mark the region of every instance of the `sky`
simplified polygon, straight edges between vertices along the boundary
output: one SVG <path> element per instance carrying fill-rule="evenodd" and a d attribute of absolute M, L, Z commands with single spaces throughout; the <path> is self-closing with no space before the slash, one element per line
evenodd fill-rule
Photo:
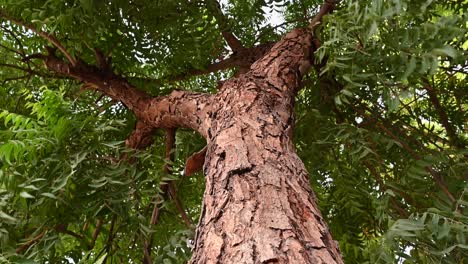
<path fill-rule="evenodd" d="M 282 10 L 278 10 L 278 8 L 275 9 L 266 7 L 262 9 L 264 10 L 266 14 L 269 14 L 269 18 L 270 18 L 269 22 L 273 27 L 278 25 L 284 23 L 284 18 L 279 11 L 283 11 Z M 229 2 L 229 0 L 220 0 L 220 3 L 222 7 L 226 7 Z"/>

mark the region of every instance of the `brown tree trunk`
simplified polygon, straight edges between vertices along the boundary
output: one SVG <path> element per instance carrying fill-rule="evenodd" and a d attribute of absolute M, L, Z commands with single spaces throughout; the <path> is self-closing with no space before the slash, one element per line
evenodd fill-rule
<path fill-rule="evenodd" d="M 203 209 L 197 231 L 194 254 L 190 263 L 343 263 L 336 244 L 333 240 L 316 204 L 313 192 L 310 187 L 307 173 L 303 164 L 296 154 L 292 140 L 294 99 L 304 69 L 309 67 L 309 51 L 311 40 L 310 35 L 299 29 L 290 33 L 271 49 L 270 53 L 252 66 L 250 71 L 238 78 L 227 81 L 220 90 L 209 112 L 210 123 L 205 134 L 208 136 L 208 149 L 204 168 L 206 177 L 206 186 Z"/>

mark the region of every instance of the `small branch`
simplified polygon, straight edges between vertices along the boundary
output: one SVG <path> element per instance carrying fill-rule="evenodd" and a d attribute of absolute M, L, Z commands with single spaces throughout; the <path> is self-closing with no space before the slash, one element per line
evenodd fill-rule
<path fill-rule="evenodd" d="M 29 241 L 17 248 L 15 251 L 18 254 L 20 254 L 28 249 L 34 244 L 36 243 L 43 238 L 46 233 L 46 230 L 45 230 L 40 233 L 40 234 L 33 238 Z"/>
<path fill-rule="evenodd" d="M 24 75 L 22 76 L 15 77 L 9 78 L 5 78 L 2 83 L 3 85 L 10 81 L 12 81 L 26 79 L 30 78 L 30 75 Z"/>
<path fill-rule="evenodd" d="M 94 230 L 92 235 L 92 239 L 88 247 L 89 250 L 93 249 L 95 245 L 95 243 L 101 231 L 102 225 L 103 225 L 103 221 L 102 219 L 98 219 L 96 223 L 96 226 Z"/>
<path fill-rule="evenodd" d="M 365 165 L 371 173 L 371 174 L 375 179 L 378 184 L 384 193 L 387 189 L 387 185 L 384 182 L 382 178 L 374 167 L 367 161 L 364 162 Z M 394 197 L 390 197 L 390 201 L 395 209 L 399 212 L 400 216 L 406 218 L 408 217 L 409 213 L 398 204 Z M 391 189 L 396 191 L 405 198 L 408 202 L 414 200 L 410 197 L 405 193 L 399 190 L 390 187 Z"/>
<path fill-rule="evenodd" d="M 170 81 L 180 81 L 188 78 L 189 77 L 204 75 L 211 73 L 236 67 L 238 58 L 235 55 L 215 63 L 209 65 L 204 69 L 196 69 L 188 70 L 187 72 L 171 77 L 166 78 Z"/>
<path fill-rule="evenodd" d="M 165 156 L 166 162 L 163 169 L 166 174 L 172 174 L 172 164 L 175 160 L 175 145 L 176 129 L 172 128 L 169 128 L 165 130 L 166 135 L 165 136 Z"/>
<path fill-rule="evenodd" d="M 188 72 L 168 78 L 171 81 L 180 81 L 192 76 L 203 75 L 215 72 L 232 68 L 238 67 L 242 74 L 249 70 L 251 65 L 256 61 L 261 58 L 270 50 L 274 43 L 269 42 L 262 44 L 249 48 L 243 48 L 234 53 L 226 59 L 220 61 L 209 65 L 204 69 L 201 70 L 197 69 L 189 70 Z"/>
<path fill-rule="evenodd" d="M 85 238 L 81 235 L 67 229 L 67 224 L 59 224 L 54 227 L 55 231 L 59 233 L 67 234 L 74 237 L 80 239 L 82 239 Z"/>
<path fill-rule="evenodd" d="M 4 63 L 0 63 L 0 67 L 6 67 L 15 69 L 30 73 L 31 73 L 29 69 L 25 68 L 12 64 Z"/>
<path fill-rule="evenodd" d="M 73 57 L 64 47 L 58 40 L 54 34 L 44 32 L 44 31 L 38 29 L 33 25 L 26 22 L 13 17 L 7 14 L 4 10 L 0 9 L 0 17 L 2 17 L 16 24 L 24 27 L 34 32 L 48 41 L 61 51 L 62 53 L 73 66 L 76 66 L 77 62 Z"/>
<path fill-rule="evenodd" d="M 164 165 L 163 169 L 166 174 L 172 174 L 172 164 L 175 159 L 175 136 L 176 130 L 172 128 L 170 129 L 166 129 L 165 134 L 166 132 L 165 139 L 165 159 L 166 161 Z M 148 263 L 148 264 L 152 263 L 151 256 L 151 250 L 153 243 L 154 235 L 155 234 L 151 233 L 148 238 L 143 241 L 144 247 L 144 256 L 143 263 Z M 150 225 L 156 225 L 159 219 L 160 213 L 160 202 L 158 197 L 156 202 L 155 200 L 150 222 Z M 163 185 L 161 189 L 163 190 L 165 196 L 169 190 L 167 185 Z"/>
<path fill-rule="evenodd" d="M 8 47 L 2 44 L 0 44 L 0 48 L 1 47 L 8 51 L 12 52 L 21 56 L 22 57 L 24 57 L 24 54 L 23 53 L 19 51 Z"/>
<path fill-rule="evenodd" d="M 164 169 L 165 173 L 169 174 L 173 174 L 172 165 L 175 160 L 175 139 L 176 133 L 175 135 L 176 129 L 166 129 L 166 143 L 165 141 L 166 150 L 165 157 L 167 161 L 165 165 L 164 164 Z M 171 198 L 174 200 L 176 207 L 185 223 L 188 227 L 192 227 L 191 221 L 184 209 L 182 203 L 177 195 L 176 188 L 173 180 L 167 184 L 167 189 L 165 189 L 165 192 L 170 194 Z"/>
<path fill-rule="evenodd" d="M 31 75 L 35 75 L 41 77 L 48 78 L 52 78 L 61 79 L 65 78 L 64 76 L 60 76 L 48 74 L 34 70 L 30 69 L 31 68 L 26 68 L 12 64 L 6 63 L 0 63 L 0 67 L 5 67 L 14 69 L 22 71 L 27 73 Z"/>
<path fill-rule="evenodd" d="M 450 191 L 449 191 L 447 186 L 442 176 L 440 176 L 438 172 L 437 172 L 430 166 L 426 168 L 431 174 L 434 178 L 437 184 L 442 191 L 446 194 L 450 201 L 456 204 L 457 202 L 457 201 Z"/>
<path fill-rule="evenodd" d="M 232 32 L 228 31 L 222 31 L 222 35 L 228 44 L 231 49 L 235 52 L 240 50 L 244 48 L 240 41 L 236 38 Z"/>
<path fill-rule="evenodd" d="M 192 228 L 193 226 L 193 224 L 191 220 L 188 216 L 184 208 L 180 199 L 178 198 L 175 185 L 173 181 L 168 183 L 169 186 L 168 187 L 169 194 L 170 194 L 172 199 L 174 200 L 176 207 L 184 222 L 188 228 Z"/>
<path fill-rule="evenodd" d="M 411 154 L 412 157 L 416 160 L 421 160 L 421 156 L 415 152 L 413 150 L 411 147 L 395 135 L 383 125 L 379 123 L 376 125 L 381 128 L 384 132 L 396 141 L 399 142 L 406 151 Z M 427 166 L 426 169 L 433 177 L 436 183 L 439 187 L 447 196 L 452 202 L 456 202 L 456 200 L 453 195 L 449 192 L 448 188 L 442 178 L 435 172 L 431 166 Z"/>
<path fill-rule="evenodd" d="M 319 12 L 313 17 L 308 26 L 311 31 L 312 32 L 316 31 L 315 30 L 321 22 L 323 17 L 326 15 L 330 13 L 334 10 L 336 5 L 339 1 L 337 0 L 324 0 L 324 2 L 320 8 Z"/>
<path fill-rule="evenodd" d="M 76 232 L 71 231 L 66 229 L 67 230 L 61 231 L 59 232 L 62 233 L 67 234 L 81 240 L 84 239 L 83 235 L 75 233 Z"/>
<path fill-rule="evenodd" d="M 12 36 L 15 40 L 19 47 L 21 47 L 22 50 L 20 52 L 22 55 L 23 56 L 26 54 L 24 50 L 24 46 L 23 44 L 13 31 L 2 25 L 0 25 L 0 27 Z M 0 18 L 1 16 L 1 8 L 0 10 Z"/>
<path fill-rule="evenodd" d="M 232 50 L 234 52 L 240 51 L 240 50 L 244 49 L 244 47 L 237 37 L 232 33 L 230 23 L 229 25 L 229 20 L 224 14 L 218 1 L 212 0 L 207 0 L 206 2 L 208 10 L 212 13 L 216 20 L 221 30 L 223 36 L 226 42 Z"/>
<path fill-rule="evenodd" d="M 437 96 L 435 89 L 430 85 L 429 81 L 425 78 L 423 80 L 424 86 L 423 86 L 426 91 L 427 91 L 430 100 L 435 109 L 438 114 L 440 123 L 442 124 L 446 131 L 450 142 L 453 146 L 455 146 L 463 148 L 458 142 L 457 136 L 455 130 L 451 125 L 449 122 L 447 114 L 444 110 Z"/>
<path fill-rule="evenodd" d="M 117 215 L 114 214 L 111 221 L 111 226 L 110 226 L 108 238 L 106 243 L 106 247 L 107 254 L 104 259 L 103 263 L 106 263 L 106 261 L 110 254 L 109 254 L 114 237 L 114 231 L 115 223 L 117 219 Z"/>
<path fill-rule="evenodd" d="M 336 5 L 339 1 L 337 0 L 324 0 L 324 2 L 321 6 L 319 11 L 311 20 L 308 26 L 309 29 L 312 34 L 312 38 L 313 50 L 315 52 L 320 48 L 322 44 L 315 31 L 319 28 L 320 23 L 321 23 L 324 16 L 330 13 L 335 9 Z M 314 53 L 312 53 L 311 56 L 312 58 L 311 63 L 318 75 L 322 72 L 322 68 L 325 66 L 328 60 L 328 56 L 326 56 L 320 61 L 316 63 Z"/>
<path fill-rule="evenodd" d="M 380 116 L 376 114 L 370 109 L 364 106 L 370 112 L 374 114 L 371 116 L 367 115 L 363 110 L 352 105 L 350 105 L 353 109 L 355 111 L 362 115 L 364 119 L 374 120 L 374 126 L 378 128 L 401 145 L 403 149 L 407 151 L 413 159 L 417 160 L 421 160 L 423 158 L 419 154 L 415 152 L 413 148 L 408 145 L 407 143 L 402 140 L 386 127 L 385 123 L 386 123 L 384 119 Z M 456 203 L 456 199 L 454 197 L 450 192 L 446 184 L 443 179 L 431 166 L 428 166 L 425 168 L 434 179 L 434 182 L 451 201 L 451 202 Z M 398 127 L 392 126 L 395 129 L 402 135 L 406 136 L 407 138 L 409 137 L 399 131 Z M 415 141 L 420 147 L 424 147 L 419 141 Z M 377 119 L 381 119 L 380 123 Z M 364 123 L 361 124 L 364 125 Z"/>

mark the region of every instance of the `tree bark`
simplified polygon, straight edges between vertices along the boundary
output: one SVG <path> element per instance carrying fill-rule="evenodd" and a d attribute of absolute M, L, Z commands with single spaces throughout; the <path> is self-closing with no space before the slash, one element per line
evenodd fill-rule
<path fill-rule="evenodd" d="M 208 114 L 210 118 L 206 133 L 208 137 L 208 148 L 204 168 L 206 179 L 203 208 L 197 232 L 194 253 L 190 263 L 343 263 L 337 245 L 333 240 L 316 204 L 315 197 L 308 181 L 308 175 L 303 164 L 296 154 L 292 140 L 294 98 L 299 87 L 302 76 L 310 66 L 311 35 L 304 29 L 296 29 L 288 34 L 263 58 L 252 65 L 249 72 L 237 78 L 226 81 L 219 92 Z"/>

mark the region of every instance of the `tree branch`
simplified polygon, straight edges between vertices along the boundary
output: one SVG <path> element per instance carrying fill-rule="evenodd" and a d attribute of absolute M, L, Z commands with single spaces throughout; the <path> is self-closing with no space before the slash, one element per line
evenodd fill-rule
<path fill-rule="evenodd" d="M 62 53 L 73 66 L 76 66 L 77 62 L 77 61 L 64 47 L 59 41 L 54 34 L 50 33 L 47 33 L 39 29 L 38 29 L 33 25 L 19 19 L 13 17 L 7 14 L 4 10 L 0 9 L 0 17 L 2 17 L 16 24 L 24 27 L 34 32 L 48 41 L 58 49 L 62 52 Z"/>
<path fill-rule="evenodd" d="M 166 129 L 165 142 L 165 159 L 166 161 L 163 169 L 166 174 L 172 174 L 172 164 L 175 159 L 174 151 L 175 152 L 175 135 L 176 129 Z M 154 235 L 155 234 L 151 233 L 149 238 L 144 241 L 144 256 L 143 263 L 152 264 L 151 255 L 151 250 L 153 243 Z M 158 197 L 154 204 L 150 221 L 150 225 L 156 225 L 159 219 L 160 213 L 160 202 Z M 166 196 L 169 190 L 168 184 L 161 187 L 163 192 L 163 196 Z"/>
<path fill-rule="evenodd" d="M 8 51 L 12 52 L 21 56 L 22 58 L 24 55 L 23 53 L 19 51 L 8 47 L 2 44 L 0 44 L 0 48 L 1 47 Z"/>
<path fill-rule="evenodd" d="M 437 113 L 439 117 L 440 122 L 446 130 L 449 141 L 453 146 L 455 146 L 463 148 L 465 146 L 460 146 L 457 137 L 455 130 L 451 125 L 449 122 L 447 114 L 444 110 L 438 98 L 435 90 L 430 84 L 429 80 L 425 78 L 423 78 L 424 89 L 426 90 L 429 96 L 429 98 Z"/>
<path fill-rule="evenodd" d="M 84 239 L 83 235 L 79 234 L 76 233 L 67 229 L 67 224 L 59 224 L 55 226 L 55 231 L 56 231 L 60 233 L 67 234 L 74 237 L 78 239 Z"/>
<path fill-rule="evenodd" d="M 324 2 L 321 6 L 319 11 L 312 19 L 309 24 L 309 28 L 313 33 L 315 30 L 321 22 L 323 17 L 328 14 L 332 12 L 335 9 L 336 5 L 339 1 L 340 0 L 324 0 Z"/>
<path fill-rule="evenodd" d="M 43 238 L 46 233 L 47 230 L 44 230 L 38 235 L 22 245 L 15 250 L 16 253 L 19 254 L 20 254 L 25 251 L 34 244 L 36 243 Z"/>
<path fill-rule="evenodd" d="M 232 50 L 234 52 L 240 51 L 240 50 L 244 49 L 244 47 L 237 37 L 232 33 L 230 23 L 229 25 L 229 20 L 224 14 L 221 9 L 221 7 L 218 1 L 212 0 L 207 0 L 206 3 L 207 5 L 207 9 L 212 13 L 216 20 L 221 30 L 222 35 L 224 38 L 226 42 Z"/>
<path fill-rule="evenodd" d="M 168 183 L 168 191 L 172 199 L 173 199 L 177 209 L 182 218 L 182 219 L 187 227 L 189 228 L 193 227 L 193 224 L 186 212 L 184 208 L 180 199 L 178 198 L 177 193 L 176 187 L 174 183 L 174 181 L 172 181 Z"/>
<path fill-rule="evenodd" d="M 152 97 L 145 92 L 138 89 L 132 85 L 124 78 L 111 72 L 104 72 L 100 69 L 96 67 L 79 60 L 76 66 L 71 65 L 56 57 L 51 49 L 45 59 L 45 63 L 48 69 L 61 75 L 70 77 L 86 84 L 86 87 L 100 91 L 115 100 L 120 101 L 137 116 L 137 119 L 155 128 L 170 128 L 181 127 L 194 129 L 204 135 L 206 132 L 201 130 L 201 125 L 205 120 L 210 103 L 211 95 L 199 93 L 180 91 L 173 91 L 169 96 Z"/>
<path fill-rule="evenodd" d="M 385 183 L 382 178 L 374 167 L 367 161 L 365 161 L 364 164 L 367 167 L 371 174 L 375 179 L 379 186 L 382 190 L 384 192 L 386 191 L 388 186 Z M 401 217 L 406 218 L 408 217 L 409 213 L 398 204 L 396 200 L 393 196 L 390 196 L 390 201 L 393 206 L 398 212 Z M 409 202 L 413 200 L 411 197 L 404 192 L 390 186 L 389 186 L 392 190 L 396 191 L 402 196 Z"/>
<path fill-rule="evenodd" d="M 98 219 L 96 223 L 96 226 L 93 232 L 92 236 L 92 240 L 91 240 L 89 245 L 88 248 L 90 251 L 93 247 L 94 248 L 95 243 L 101 231 L 102 225 L 103 225 L 103 221 L 102 219 Z"/>
<path fill-rule="evenodd" d="M 106 243 L 106 247 L 105 247 L 108 254 L 105 257 L 103 263 L 106 263 L 106 261 L 109 255 L 110 255 L 109 253 L 111 249 L 111 245 L 113 241 L 115 235 L 114 232 L 115 223 L 117 219 L 117 215 L 114 214 L 112 218 L 110 227 L 109 232 L 108 238 Z"/>
<path fill-rule="evenodd" d="M 153 134 L 155 130 L 156 129 L 152 127 L 143 122 L 137 122 L 133 131 L 130 136 L 126 139 L 125 143 L 127 147 L 134 149 L 142 149 L 152 144 L 153 142 Z"/>
<path fill-rule="evenodd" d="M 29 68 L 25 68 L 17 65 L 6 63 L 0 63 L 0 67 L 5 67 L 14 69 L 22 71 L 27 73 L 30 75 L 35 75 L 40 77 L 51 78 L 64 78 L 64 76 L 59 76 L 47 74 L 39 71 L 34 70 Z"/>
<path fill-rule="evenodd" d="M 0 27 L 11 35 L 14 39 L 19 47 L 21 47 L 22 51 L 21 49 L 20 53 L 23 57 L 26 54 L 24 50 L 24 46 L 20 39 L 18 37 L 13 31 L 2 25 L 0 25 Z M 1 16 L 1 8 L 0 10 L 0 18 Z"/>
<path fill-rule="evenodd" d="M 178 81 L 183 80 L 189 77 L 194 76 L 203 75 L 215 72 L 232 68 L 239 67 L 240 73 L 244 73 L 248 71 L 253 63 L 264 56 L 271 48 L 274 44 L 273 42 L 270 42 L 262 44 L 249 48 L 243 48 L 234 53 L 227 58 L 209 65 L 204 69 L 193 69 L 188 71 L 188 72 L 171 77 L 168 77 L 168 80 L 173 81 Z"/>

